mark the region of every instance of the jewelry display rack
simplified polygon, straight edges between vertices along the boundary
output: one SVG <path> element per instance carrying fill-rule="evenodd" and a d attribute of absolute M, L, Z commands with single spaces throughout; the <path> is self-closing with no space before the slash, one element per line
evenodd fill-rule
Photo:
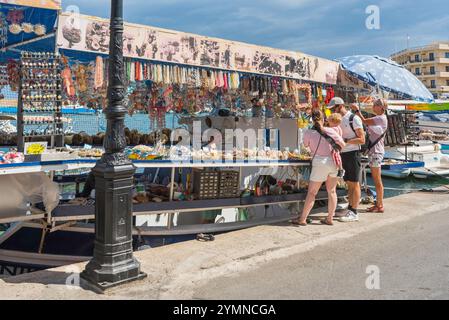
<path fill-rule="evenodd" d="M 20 78 L 18 104 L 17 112 L 18 148 L 19 152 L 24 152 L 26 142 L 46 141 L 49 143 L 48 147 L 52 149 L 56 147 L 63 147 L 64 137 L 64 132 L 62 114 L 62 92 L 61 69 L 61 60 L 59 54 L 45 52 L 41 53 L 22 52 L 20 64 Z"/>

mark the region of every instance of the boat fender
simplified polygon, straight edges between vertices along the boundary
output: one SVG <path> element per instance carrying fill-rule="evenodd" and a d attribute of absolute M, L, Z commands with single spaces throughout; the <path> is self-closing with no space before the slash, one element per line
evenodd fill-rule
<path fill-rule="evenodd" d="M 442 162 L 440 163 L 449 164 L 449 156 L 445 156 L 441 157 L 440 161 Z"/>

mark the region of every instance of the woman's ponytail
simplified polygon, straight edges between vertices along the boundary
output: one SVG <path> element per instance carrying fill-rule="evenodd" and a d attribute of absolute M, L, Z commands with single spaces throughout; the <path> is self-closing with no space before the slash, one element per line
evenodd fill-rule
<path fill-rule="evenodd" d="M 324 117 L 323 113 L 319 110 L 314 110 L 312 113 L 312 119 L 314 127 L 314 129 L 321 133 L 323 132 L 323 127 L 322 122 L 324 121 Z"/>

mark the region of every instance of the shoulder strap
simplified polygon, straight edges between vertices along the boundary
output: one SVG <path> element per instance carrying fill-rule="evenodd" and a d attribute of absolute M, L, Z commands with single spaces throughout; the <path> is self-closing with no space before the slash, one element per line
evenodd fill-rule
<path fill-rule="evenodd" d="M 312 158 L 311 162 L 313 162 L 316 157 L 317 153 L 322 141 L 322 136 L 320 136 L 320 139 L 318 145 Z"/>
<path fill-rule="evenodd" d="M 357 138 L 357 133 L 354 126 L 354 120 L 356 116 L 356 114 L 352 113 L 349 120 L 349 123 L 352 130 L 356 136 Z M 358 146 L 359 150 L 361 150 L 362 146 L 358 145 L 360 146 Z"/>
<path fill-rule="evenodd" d="M 354 126 L 354 120 L 356 115 L 355 114 L 351 114 L 351 115 L 349 119 L 349 123 L 352 130 L 355 134 L 357 134 Z"/>
<path fill-rule="evenodd" d="M 317 131 L 321 136 L 323 138 L 329 143 L 336 152 L 341 152 L 342 149 L 340 145 L 337 144 L 335 140 L 324 132 L 317 130 Z"/>
<path fill-rule="evenodd" d="M 382 139 L 384 139 L 388 131 L 388 128 L 375 142 L 371 143 L 369 143 L 368 150 L 368 152 L 372 150 L 373 148 L 379 144 Z"/>

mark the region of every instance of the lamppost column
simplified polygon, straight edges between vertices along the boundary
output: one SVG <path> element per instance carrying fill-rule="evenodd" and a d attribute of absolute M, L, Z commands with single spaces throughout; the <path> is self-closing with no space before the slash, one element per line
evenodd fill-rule
<path fill-rule="evenodd" d="M 133 257 L 132 218 L 132 197 L 133 179 L 136 169 L 132 162 L 126 157 L 124 151 L 126 147 L 125 128 L 125 118 L 127 111 L 124 105 L 125 88 L 124 83 L 123 34 L 124 27 L 123 18 L 123 0 L 111 0 L 110 49 L 108 96 L 108 106 L 105 111 L 107 122 L 107 127 L 104 145 L 105 153 L 93 170 L 96 183 L 95 244 L 93 259 L 89 263 L 81 276 L 87 286 L 102 292 L 112 287 L 132 281 L 144 278 L 145 274 L 141 273 L 139 262 Z"/>

